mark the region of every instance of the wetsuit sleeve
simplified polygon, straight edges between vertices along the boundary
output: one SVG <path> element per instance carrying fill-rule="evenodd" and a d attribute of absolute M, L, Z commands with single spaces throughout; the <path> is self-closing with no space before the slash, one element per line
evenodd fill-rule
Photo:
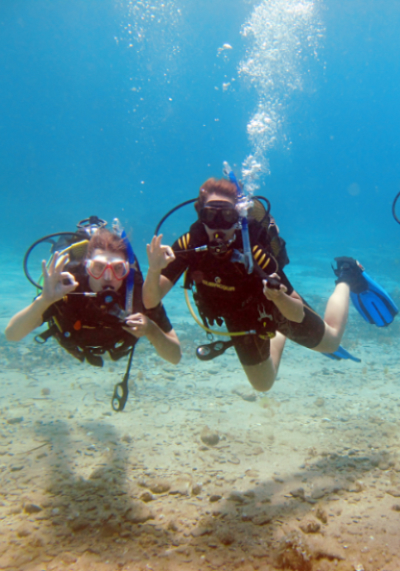
<path fill-rule="evenodd" d="M 184 251 L 189 247 L 190 234 L 186 233 L 177 240 L 172 246 L 176 259 L 172 262 L 163 270 L 162 270 L 161 274 L 170 280 L 174 284 L 177 282 L 189 265 L 189 253 Z"/>
<path fill-rule="evenodd" d="M 274 257 L 266 247 L 258 243 L 253 246 L 252 251 L 253 255 L 254 263 L 258 265 L 259 271 L 263 272 L 268 275 L 275 273 L 277 273 L 281 280 L 281 283 L 286 286 L 287 290 L 287 294 L 290 295 L 294 290 L 294 289 L 283 270 L 279 269 L 279 265 Z"/>
<path fill-rule="evenodd" d="M 144 311 L 145 315 L 157 324 L 164 333 L 169 333 L 173 328 L 162 303 L 154 308 Z"/>

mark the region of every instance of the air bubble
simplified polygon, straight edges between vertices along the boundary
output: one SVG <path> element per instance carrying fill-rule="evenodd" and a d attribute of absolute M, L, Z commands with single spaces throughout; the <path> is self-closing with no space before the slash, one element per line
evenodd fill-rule
<path fill-rule="evenodd" d="M 266 154 L 276 143 L 281 133 L 285 117 L 286 102 L 292 93 L 303 88 L 304 76 L 309 76 L 308 60 L 317 56 L 324 30 L 318 16 L 318 8 L 321 0 L 263 0 L 253 11 L 248 21 L 243 25 L 241 33 L 249 42 L 245 57 L 239 64 L 238 69 L 239 75 L 251 88 L 255 88 L 258 96 L 258 106 L 247 124 L 247 134 L 253 151 L 242 163 L 242 176 L 246 190 L 251 193 L 259 188 L 259 181 L 262 176 L 269 174 L 269 164 Z"/>

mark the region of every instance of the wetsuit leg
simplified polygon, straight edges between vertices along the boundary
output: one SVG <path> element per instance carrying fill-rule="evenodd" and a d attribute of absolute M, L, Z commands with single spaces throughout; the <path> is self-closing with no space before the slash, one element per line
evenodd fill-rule
<path fill-rule="evenodd" d="M 323 338 L 325 331 L 325 324 L 322 318 L 306 305 L 304 308 L 305 314 L 303 321 L 299 323 L 294 322 L 283 319 L 278 326 L 278 331 L 294 342 L 308 348 L 313 349 L 319 345 Z"/>
<path fill-rule="evenodd" d="M 257 365 L 268 359 L 270 355 L 270 340 L 268 337 L 262 338 L 255 334 L 248 334 L 250 335 L 236 336 L 232 337 L 235 350 L 242 365 L 247 366 Z M 248 314 L 242 314 L 238 313 L 235 318 L 229 317 L 224 318 L 228 331 L 233 332 L 247 331 L 255 329 L 256 326 L 251 318 Z"/>

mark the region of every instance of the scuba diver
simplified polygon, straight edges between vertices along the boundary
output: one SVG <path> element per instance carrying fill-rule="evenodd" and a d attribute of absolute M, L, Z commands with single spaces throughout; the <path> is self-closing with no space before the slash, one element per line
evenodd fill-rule
<path fill-rule="evenodd" d="M 195 204 L 198 220 L 170 247 L 161 243 L 162 235 L 155 235 L 148 247 L 149 269 L 143 288 L 144 307 L 156 306 L 185 272 L 184 289 L 191 289 L 205 329 L 210 332 L 231 337 L 227 343 L 219 341 L 197 348 L 197 356 L 203 360 L 209 360 L 223 353 L 228 347 L 233 345 L 250 383 L 257 391 L 268 391 L 272 386 L 277 374 L 286 338 L 333 358 L 355 359 L 339 345 L 347 322 L 350 295 L 357 308 L 366 320 L 379 326 L 387 325 L 392 321 L 398 310 L 387 293 L 370 279 L 356 260 L 346 257 L 336 258 L 336 287 L 327 304 L 324 319 L 318 316 L 294 289 L 282 269 L 288 261 L 284 241 L 277 236 L 277 229 L 267 211 L 262 222 L 251 216 L 251 209 L 243 213 L 243 196 L 241 187 L 229 167 L 226 171 L 230 180 L 210 178 L 202 185 Z M 216 322 L 220 327 L 224 320 L 228 333 L 213 331 L 209 328 Z"/>
<path fill-rule="evenodd" d="M 146 336 L 160 357 L 174 364 L 180 362 L 181 354 L 179 341 L 162 304 L 157 304 L 151 309 L 145 310 L 142 303 L 142 291 L 143 279 L 138 263 L 125 233 L 115 219 L 112 232 L 105 227 L 106 223 L 96 217 L 92 217 L 78 224 L 78 233 L 61 233 L 57 246 L 70 244 L 61 251 L 53 250 L 49 264 L 42 262 L 43 281 L 41 285 L 34 282 L 27 271 L 27 258 L 34 246 L 52 236 L 39 240 L 28 250 L 24 264 L 27 277 L 42 291 L 31 304 L 12 317 L 5 331 L 7 341 L 19 341 L 46 321 L 49 325 L 48 330 L 37 336 L 36 341 L 44 342 L 53 335 L 62 347 L 82 362 L 86 361 L 95 366 L 103 366 L 102 355 L 108 352 L 113 361 L 129 355 L 128 367 L 123 382 L 116 385 L 112 402 L 115 411 L 123 410 L 128 396 L 128 378 L 135 345 L 141 337 Z M 63 234 L 69 235 L 68 240 L 61 240 Z"/>

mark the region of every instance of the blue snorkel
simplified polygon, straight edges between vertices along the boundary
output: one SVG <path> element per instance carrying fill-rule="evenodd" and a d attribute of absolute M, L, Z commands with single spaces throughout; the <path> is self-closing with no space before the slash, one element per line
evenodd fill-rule
<path fill-rule="evenodd" d="M 248 221 L 247 217 L 248 211 L 253 205 L 252 199 L 245 195 L 244 194 L 233 171 L 228 163 L 224 160 L 223 165 L 223 173 L 226 178 L 236 186 L 237 192 L 237 201 L 236 208 L 238 211 L 240 217 L 240 221 L 239 221 L 241 229 L 243 246 L 243 254 L 240 260 L 244 265 L 248 274 L 253 273 L 253 259 L 251 249 L 249 234 Z"/>
<path fill-rule="evenodd" d="M 126 279 L 126 289 L 125 310 L 127 315 L 131 314 L 133 310 L 134 277 L 135 275 L 135 266 L 136 258 L 129 240 L 125 231 L 122 227 L 118 219 L 114 217 L 112 226 L 115 233 L 117 233 L 123 240 L 125 244 L 127 252 L 129 265 L 130 268 L 129 273 Z"/>
<path fill-rule="evenodd" d="M 133 307 L 134 284 L 135 272 L 136 258 L 129 240 L 125 231 L 122 227 L 118 219 L 114 217 L 112 227 L 114 232 L 119 235 L 124 242 L 127 252 L 130 270 L 126 280 L 126 287 L 125 310 L 126 316 L 132 315 Z M 135 342 L 130 349 L 129 358 L 126 371 L 122 381 L 116 384 L 114 389 L 114 393 L 111 401 L 112 407 L 117 413 L 124 409 L 128 397 L 129 391 L 128 385 L 130 370 L 135 346 Z"/>

